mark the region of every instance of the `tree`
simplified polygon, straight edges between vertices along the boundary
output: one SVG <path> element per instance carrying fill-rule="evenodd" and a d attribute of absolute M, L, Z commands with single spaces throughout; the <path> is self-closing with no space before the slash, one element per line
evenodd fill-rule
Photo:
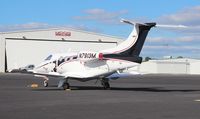
<path fill-rule="evenodd" d="M 182 56 L 179 56 L 177 57 L 178 59 L 183 58 Z"/>
<path fill-rule="evenodd" d="M 145 57 L 144 61 L 148 61 L 152 59 L 153 58 L 147 57 Z"/>

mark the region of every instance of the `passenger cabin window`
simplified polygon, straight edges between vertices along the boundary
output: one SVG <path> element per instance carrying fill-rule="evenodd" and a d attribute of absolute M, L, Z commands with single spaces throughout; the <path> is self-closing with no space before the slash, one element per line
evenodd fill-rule
<path fill-rule="evenodd" d="M 46 61 L 51 59 L 52 57 L 52 55 L 50 55 L 44 60 Z"/>
<path fill-rule="evenodd" d="M 73 58 L 73 59 L 77 59 L 77 56 L 76 56 L 74 57 Z"/>
<path fill-rule="evenodd" d="M 66 56 L 65 61 L 69 61 L 70 59 L 71 58 L 67 57 Z"/>
<path fill-rule="evenodd" d="M 53 61 L 54 64 L 56 64 L 56 61 Z"/>

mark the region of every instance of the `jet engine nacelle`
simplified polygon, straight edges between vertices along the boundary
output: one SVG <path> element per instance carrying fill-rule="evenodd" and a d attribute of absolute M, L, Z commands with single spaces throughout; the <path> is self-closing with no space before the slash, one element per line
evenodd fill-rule
<path fill-rule="evenodd" d="M 79 52 L 78 57 L 81 61 L 87 61 L 98 60 L 102 60 L 103 58 L 103 54 L 101 53 L 95 52 L 87 51 L 85 52 Z"/>

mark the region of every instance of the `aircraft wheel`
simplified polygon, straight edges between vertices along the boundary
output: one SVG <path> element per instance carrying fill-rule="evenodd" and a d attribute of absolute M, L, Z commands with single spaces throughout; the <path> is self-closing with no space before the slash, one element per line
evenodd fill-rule
<path fill-rule="evenodd" d="M 102 80 L 102 82 L 101 82 L 104 89 L 110 89 L 110 85 L 108 81 L 109 80 Z"/>
<path fill-rule="evenodd" d="M 64 83 L 63 86 L 63 90 L 70 89 L 70 87 L 69 83 Z"/>
<path fill-rule="evenodd" d="M 48 82 L 44 81 L 43 85 L 45 86 L 43 87 L 48 87 Z"/>
<path fill-rule="evenodd" d="M 110 89 L 110 85 L 109 82 L 105 82 L 104 85 L 104 89 Z"/>

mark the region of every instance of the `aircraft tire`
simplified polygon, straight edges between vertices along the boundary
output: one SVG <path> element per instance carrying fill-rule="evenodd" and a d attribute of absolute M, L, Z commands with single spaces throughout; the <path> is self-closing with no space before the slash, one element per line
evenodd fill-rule
<path fill-rule="evenodd" d="M 69 83 L 64 83 L 63 86 L 63 90 L 70 89 L 70 87 Z"/>
<path fill-rule="evenodd" d="M 110 85 L 109 82 L 105 82 L 104 85 L 104 89 L 107 89 L 105 90 L 110 89 Z"/>
<path fill-rule="evenodd" d="M 102 81 L 102 85 L 105 90 L 110 89 L 110 85 L 108 81 Z"/>
<path fill-rule="evenodd" d="M 43 85 L 44 87 L 48 87 L 48 82 L 46 82 L 44 81 Z"/>

